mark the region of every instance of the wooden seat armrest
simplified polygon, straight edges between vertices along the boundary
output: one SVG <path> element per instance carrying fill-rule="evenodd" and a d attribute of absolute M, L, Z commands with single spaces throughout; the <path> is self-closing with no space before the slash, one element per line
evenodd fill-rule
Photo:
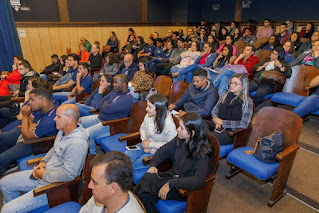
<path fill-rule="evenodd" d="M 147 92 L 151 89 L 141 89 L 133 91 L 136 93 L 143 92 Z"/>
<path fill-rule="evenodd" d="M 143 161 L 142 161 L 144 165 L 149 165 L 153 157 L 154 156 L 150 156 L 143 158 Z"/>
<path fill-rule="evenodd" d="M 12 96 L 11 101 L 15 101 L 19 103 L 20 103 L 24 102 L 25 98 L 26 97 L 13 97 Z"/>
<path fill-rule="evenodd" d="M 181 196 L 184 197 L 188 195 L 188 194 L 192 192 L 192 190 L 184 189 L 179 189 L 178 191 Z M 205 181 L 205 183 L 210 181 L 214 181 L 215 177 L 216 178 L 214 174 L 210 173 L 207 177 Z"/>
<path fill-rule="evenodd" d="M 127 117 L 119 119 L 117 119 L 108 121 L 104 121 L 102 122 L 103 126 L 112 125 L 113 124 L 117 124 L 121 122 L 128 122 L 129 118 Z"/>
<path fill-rule="evenodd" d="M 295 145 L 290 146 L 287 148 L 286 148 L 281 152 L 276 155 L 276 160 L 281 161 L 286 160 L 284 159 L 290 156 L 288 155 L 290 155 L 297 151 L 300 147 L 298 144 L 293 144 Z"/>
<path fill-rule="evenodd" d="M 84 104 L 84 101 L 82 100 L 77 102 L 80 104 Z"/>
<path fill-rule="evenodd" d="M 48 193 L 55 190 L 59 188 L 66 187 L 70 185 L 81 181 L 81 177 L 79 176 L 77 176 L 74 180 L 66 182 L 60 182 L 54 183 L 41 187 L 34 189 L 33 194 L 35 195 L 33 196 L 38 196 L 42 194 Z"/>
<path fill-rule="evenodd" d="M 53 140 L 57 137 L 55 136 L 49 136 L 51 137 L 46 137 L 34 139 L 28 140 L 22 142 L 24 146 L 25 145 L 30 144 L 39 143 L 50 140 Z"/>
<path fill-rule="evenodd" d="M 229 132 L 229 136 L 234 138 L 233 147 L 234 149 L 239 147 L 246 146 L 248 142 L 248 139 L 251 128 L 246 128 L 248 129 L 240 129 Z"/>
<path fill-rule="evenodd" d="M 308 93 L 308 96 L 314 93 L 315 91 L 316 93 L 316 89 L 317 90 L 319 86 L 312 87 L 308 86 L 306 86 L 305 89 Z"/>
<path fill-rule="evenodd" d="M 94 114 L 92 113 L 98 114 L 99 113 L 99 109 L 93 109 L 89 111 L 90 114 Z"/>
<path fill-rule="evenodd" d="M 66 92 L 71 92 L 72 90 L 72 88 L 64 88 L 63 90 Z"/>
<path fill-rule="evenodd" d="M 234 135 L 239 134 L 244 131 L 246 130 L 244 129 L 237 129 L 235 130 L 229 131 L 228 135 L 230 136 L 228 137 L 234 137 Z"/>
<path fill-rule="evenodd" d="M 18 124 L 17 129 L 21 129 L 21 125 L 19 125 Z"/>
<path fill-rule="evenodd" d="M 121 141 L 132 140 L 141 138 L 140 137 L 140 133 L 138 132 L 134 132 L 136 133 L 132 133 L 124 136 L 119 137 L 118 140 Z"/>
<path fill-rule="evenodd" d="M 39 164 L 39 162 L 45 157 L 38 157 L 40 158 L 31 159 L 27 161 L 27 166 L 35 165 Z"/>

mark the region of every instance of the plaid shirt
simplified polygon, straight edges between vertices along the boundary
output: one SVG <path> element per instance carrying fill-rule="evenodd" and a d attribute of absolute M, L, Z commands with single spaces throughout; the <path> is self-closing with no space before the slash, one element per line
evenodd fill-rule
<path fill-rule="evenodd" d="M 249 127 L 252 118 L 253 110 L 253 103 L 252 99 L 249 98 L 247 104 L 243 104 L 242 107 L 242 116 L 241 120 L 236 121 L 234 120 L 223 120 L 222 127 L 233 130 L 243 128 L 245 129 Z M 219 99 L 219 100 L 213 109 L 211 114 L 213 118 L 218 118 L 219 107 L 221 102 L 221 99 Z"/>

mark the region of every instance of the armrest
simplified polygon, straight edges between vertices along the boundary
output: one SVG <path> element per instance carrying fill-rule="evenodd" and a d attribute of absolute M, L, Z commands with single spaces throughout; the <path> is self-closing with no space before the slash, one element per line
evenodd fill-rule
<path fill-rule="evenodd" d="M 117 119 L 108 121 L 104 121 L 102 122 L 103 126 L 105 126 L 119 123 L 120 122 L 126 122 L 130 119 L 127 117 L 119 119 Z"/>
<path fill-rule="evenodd" d="M 64 88 L 63 90 L 66 92 L 71 92 L 72 90 L 72 88 Z"/>
<path fill-rule="evenodd" d="M 283 161 L 284 160 L 299 149 L 300 146 L 296 144 L 295 144 L 291 146 L 290 146 L 287 148 L 286 148 L 281 152 L 277 154 L 275 159 L 279 161 Z"/>
<path fill-rule="evenodd" d="M 239 134 L 245 130 L 246 129 L 238 129 L 230 131 L 229 131 L 228 135 L 230 136 L 228 137 L 233 137 L 237 134 Z"/>
<path fill-rule="evenodd" d="M 134 132 L 136 133 L 127 134 L 129 135 L 122 136 L 118 138 L 120 142 L 121 141 L 125 141 L 128 140 L 139 139 L 140 137 L 140 133 L 138 132 Z"/>
<path fill-rule="evenodd" d="M 84 101 L 82 100 L 81 101 L 77 101 L 79 102 L 77 103 L 84 104 Z"/>
<path fill-rule="evenodd" d="M 107 121 L 102 122 L 103 125 L 106 126 L 108 125 L 110 128 L 110 135 L 113 135 L 121 133 L 127 133 L 127 129 L 129 118 L 127 117 L 119 119 L 118 119 Z"/>
<path fill-rule="evenodd" d="M 179 189 L 178 191 L 181 196 L 184 197 L 191 193 L 193 190 L 183 189 Z M 216 178 L 214 174 L 210 173 L 207 177 L 205 181 L 205 183 L 210 181 L 214 181 L 215 177 Z"/>
<path fill-rule="evenodd" d="M 239 147 L 246 146 L 248 141 L 249 134 L 251 129 L 251 127 L 250 127 L 246 129 L 239 129 L 232 131 L 229 132 L 229 136 L 234 138 L 233 147 L 234 149 Z"/>
<path fill-rule="evenodd" d="M 29 140 L 21 142 L 23 143 L 23 145 L 32 144 L 39 143 L 51 140 L 55 140 L 56 136 L 49 136 L 51 137 L 46 137 L 34 139 Z"/>
<path fill-rule="evenodd" d="M 80 176 L 77 176 L 74 180 L 66 182 L 60 182 L 54 183 L 41 187 L 34 189 L 33 194 L 35 195 L 33 196 L 38 196 L 42 194 L 51 192 L 52 191 L 56 190 L 60 188 L 66 187 L 70 185 L 75 183 L 80 182 L 81 178 Z"/>
<path fill-rule="evenodd" d="M 90 110 L 89 113 L 92 114 L 92 113 L 99 114 L 99 109 L 92 109 L 94 110 Z"/>
<path fill-rule="evenodd" d="M 44 157 L 40 157 L 38 158 L 32 159 L 27 161 L 27 166 L 35 165 L 39 163 Z"/>
<path fill-rule="evenodd" d="M 26 97 L 11 97 L 11 101 L 15 101 L 19 103 L 20 103 L 24 102 L 25 98 Z"/>
<path fill-rule="evenodd" d="M 137 90 L 133 91 L 136 93 L 143 92 L 147 92 L 151 89 L 139 89 L 141 90 Z"/>
<path fill-rule="evenodd" d="M 143 165 L 149 165 L 153 157 L 154 156 L 150 156 L 143 158 L 142 163 L 143 161 Z"/>
<path fill-rule="evenodd" d="M 315 91 L 316 93 L 316 91 L 319 86 L 313 87 L 307 86 L 306 88 L 305 86 L 305 90 L 308 92 L 308 96 L 314 93 Z"/>

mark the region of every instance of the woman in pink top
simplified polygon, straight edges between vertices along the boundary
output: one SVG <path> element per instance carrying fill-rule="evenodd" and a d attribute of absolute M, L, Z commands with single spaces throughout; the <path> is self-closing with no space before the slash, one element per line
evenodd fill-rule
<path fill-rule="evenodd" d="M 232 45 L 233 51 L 233 55 L 236 55 L 236 47 L 232 44 L 233 42 L 233 37 L 231 35 L 227 35 L 226 37 L 225 44 L 223 45 L 221 45 L 217 51 L 215 52 L 219 54 L 222 50 L 224 46 L 225 45 Z"/>

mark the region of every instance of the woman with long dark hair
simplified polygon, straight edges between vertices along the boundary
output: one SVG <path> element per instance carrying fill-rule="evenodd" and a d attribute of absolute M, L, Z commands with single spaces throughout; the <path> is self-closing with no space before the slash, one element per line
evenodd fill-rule
<path fill-rule="evenodd" d="M 106 44 L 106 48 L 111 52 L 115 53 L 119 51 L 118 39 L 115 32 L 113 30 L 110 34 L 110 36 Z"/>
<path fill-rule="evenodd" d="M 132 160 L 134 169 L 146 168 L 150 166 L 144 166 L 142 162 L 143 158 L 154 154 L 157 150 L 168 142 L 174 139 L 177 134 L 175 125 L 172 117 L 168 110 L 168 100 L 164 95 L 160 94 L 155 94 L 150 97 L 147 102 L 147 109 L 146 107 L 147 114 L 145 115 L 143 123 L 140 127 L 141 143 L 137 144 L 140 150 L 128 150 L 124 153 L 129 156 Z"/>
<path fill-rule="evenodd" d="M 187 198 L 181 198 L 178 193 L 178 190 L 182 188 L 192 190 L 200 188 L 204 183 L 207 176 L 211 169 L 210 159 L 212 151 L 208 138 L 206 125 L 201 117 L 196 112 L 189 112 L 181 117 L 177 131 L 178 136 L 157 150 L 149 166 L 151 166 L 135 188 L 134 192 L 141 200 L 144 205 L 147 212 L 158 212 L 155 206 L 159 199 L 168 200 L 184 200 Z M 173 163 L 172 168 L 168 171 L 175 177 L 171 179 L 162 178 L 164 179 L 159 179 L 156 173 L 158 172 L 157 167 L 165 160 L 171 158 Z"/>

